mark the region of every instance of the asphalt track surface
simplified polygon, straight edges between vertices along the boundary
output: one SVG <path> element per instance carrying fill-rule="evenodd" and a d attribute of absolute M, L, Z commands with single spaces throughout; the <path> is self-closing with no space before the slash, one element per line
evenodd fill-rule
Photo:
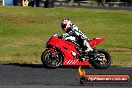
<path fill-rule="evenodd" d="M 25 65 L 23 64 L 1 64 L 0 67 L 0 88 L 107 88 L 132 88 L 132 82 L 128 83 L 111 83 L 109 84 L 93 83 L 82 85 L 79 82 L 79 78 L 77 78 L 78 74 L 78 67 L 63 67 L 55 69 L 48 69 L 42 65 L 30 64 Z M 85 69 L 87 74 L 125 74 L 125 75 L 127 74 L 131 76 L 132 76 L 132 67 L 110 67 L 106 69 L 95 69 L 91 67 L 86 67 L 88 68 L 83 68 Z"/>

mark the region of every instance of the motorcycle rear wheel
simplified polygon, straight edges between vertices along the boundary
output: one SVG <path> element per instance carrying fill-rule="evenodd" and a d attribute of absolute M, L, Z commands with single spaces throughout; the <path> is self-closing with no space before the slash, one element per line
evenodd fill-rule
<path fill-rule="evenodd" d="M 99 69 L 105 69 L 109 67 L 111 63 L 111 58 L 110 54 L 106 51 L 102 49 L 98 49 L 97 51 L 96 49 L 95 55 L 97 55 L 93 58 L 89 60 L 90 63 L 94 68 Z"/>
<path fill-rule="evenodd" d="M 42 53 L 41 58 L 41 60 L 44 66 L 48 67 L 49 68 L 56 68 L 62 65 L 63 62 L 62 55 L 55 50 L 53 53 L 51 50 L 47 49 Z"/>

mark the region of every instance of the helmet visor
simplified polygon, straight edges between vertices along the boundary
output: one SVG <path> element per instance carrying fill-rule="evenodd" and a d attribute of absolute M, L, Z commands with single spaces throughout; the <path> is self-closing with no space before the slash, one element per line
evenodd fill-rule
<path fill-rule="evenodd" d="M 62 24 L 64 25 L 61 25 L 62 29 L 66 28 L 66 24 Z"/>

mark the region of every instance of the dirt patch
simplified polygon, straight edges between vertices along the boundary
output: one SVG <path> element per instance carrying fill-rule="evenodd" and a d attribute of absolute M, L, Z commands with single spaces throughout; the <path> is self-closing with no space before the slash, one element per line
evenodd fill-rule
<path fill-rule="evenodd" d="M 113 52 L 132 52 L 132 48 L 110 48 L 109 50 Z"/>
<path fill-rule="evenodd" d="M 5 46 L 8 47 L 22 47 L 26 45 L 41 45 L 43 43 L 43 39 L 42 41 L 39 37 L 25 37 L 25 38 L 14 40 L 9 40 L 10 43 Z M 21 40 L 21 41 L 20 42 L 20 40 Z"/>
<path fill-rule="evenodd" d="M 132 54 L 132 48 L 112 48 L 108 49 L 111 53 L 122 54 Z"/>
<path fill-rule="evenodd" d="M 8 21 L 14 24 L 21 25 L 29 24 L 30 23 L 34 23 L 30 20 L 25 18 L 26 19 L 22 18 L 13 18 Z"/>

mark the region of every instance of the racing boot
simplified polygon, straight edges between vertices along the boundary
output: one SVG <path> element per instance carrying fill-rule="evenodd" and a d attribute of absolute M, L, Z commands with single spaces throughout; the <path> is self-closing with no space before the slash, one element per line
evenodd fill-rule
<path fill-rule="evenodd" d="M 96 57 L 96 51 L 94 49 L 93 51 L 90 51 L 86 54 L 90 57 L 88 58 L 92 58 L 95 59 Z"/>

